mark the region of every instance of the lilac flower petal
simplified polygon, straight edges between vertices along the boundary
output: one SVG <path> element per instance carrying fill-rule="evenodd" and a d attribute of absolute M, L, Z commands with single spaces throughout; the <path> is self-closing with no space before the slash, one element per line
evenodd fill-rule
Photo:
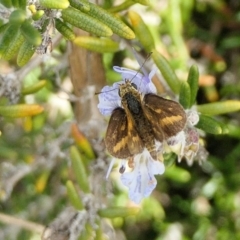
<path fill-rule="evenodd" d="M 138 171 L 134 171 L 130 173 L 126 173 L 122 174 L 121 179 L 122 183 L 129 188 L 129 198 L 133 201 L 138 204 L 142 199 L 144 196 L 145 188 L 144 184 L 141 184 L 145 182 L 144 181 L 142 178 L 142 176 L 145 180 L 145 176 L 141 173 Z"/>
<path fill-rule="evenodd" d="M 178 157 L 178 162 L 182 161 L 181 160 L 184 155 L 184 150 L 186 143 L 186 135 L 184 131 L 180 131 L 177 135 L 172 137 L 167 140 L 167 143 L 173 153 L 174 152 Z"/>
<path fill-rule="evenodd" d="M 156 89 L 155 85 L 151 82 L 151 77 L 150 79 L 147 75 L 143 75 L 139 72 L 129 69 L 121 67 L 115 66 L 113 67 L 114 71 L 118 72 L 122 74 L 122 79 L 125 80 L 127 79 L 130 80 L 138 86 L 139 93 L 140 92 L 144 94 L 151 93 L 156 93 Z"/>
<path fill-rule="evenodd" d="M 118 94 L 118 86 L 114 85 L 110 87 L 108 86 L 106 86 L 102 89 L 100 94 L 98 95 L 99 101 L 98 107 L 100 112 L 105 116 L 111 115 L 112 111 L 116 108 L 121 105 L 121 100 Z"/>
<path fill-rule="evenodd" d="M 192 144 L 199 144 L 199 134 L 196 128 L 192 128 L 188 127 L 188 129 L 187 127 L 185 131 L 186 133 L 186 143 L 187 145 Z"/>
<path fill-rule="evenodd" d="M 97 106 L 102 115 L 107 116 L 111 115 L 113 110 L 118 107 L 121 103 L 122 102 L 115 102 L 101 101 Z"/>
<path fill-rule="evenodd" d="M 199 121 L 199 115 L 197 111 L 193 110 L 188 110 L 187 112 L 186 110 L 187 117 L 187 121 L 190 126 L 192 126 L 196 125 Z"/>
<path fill-rule="evenodd" d="M 156 93 L 156 88 L 155 86 L 147 76 L 144 76 L 139 83 L 139 81 L 136 80 L 138 79 L 133 79 L 133 83 L 135 83 L 138 87 L 139 92 L 144 93 L 142 94 L 152 93 Z"/>
<path fill-rule="evenodd" d="M 134 178 L 134 174 L 131 174 L 134 172 L 127 172 L 121 175 L 121 180 L 124 186 L 125 185 L 127 187 L 129 187 L 131 184 Z"/>
<path fill-rule="evenodd" d="M 127 80 L 128 78 L 128 80 L 132 80 L 132 78 L 140 80 L 144 77 L 143 76 L 141 73 L 134 70 L 122 67 L 116 66 L 113 67 L 114 71 L 115 71 L 119 73 L 121 73 L 123 81 Z"/>
<path fill-rule="evenodd" d="M 154 189 L 156 188 L 157 182 L 156 178 L 154 177 L 148 181 L 148 185 L 146 189 L 145 188 L 144 197 L 149 197 Z"/>
<path fill-rule="evenodd" d="M 102 88 L 101 93 L 97 96 L 99 97 L 99 101 L 112 101 L 119 100 L 120 98 L 118 94 L 118 91 L 119 87 L 114 84 L 114 85 L 110 87 L 111 86 L 106 86 Z"/>
<path fill-rule="evenodd" d="M 157 182 L 154 176 L 156 174 L 162 174 L 165 170 L 165 168 L 162 162 L 156 161 L 152 159 L 148 151 L 146 151 L 141 154 L 135 156 L 134 161 L 135 166 L 132 172 L 123 173 L 121 177 L 121 180 L 123 184 L 129 188 L 129 198 L 136 203 L 139 203 L 144 197 L 148 197 L 155 188 L 157 183 Z"/>
<path fill-rule="evenodd" d="M 172 146 L 184 143 L 186 140 L 185 141 L 186 137 L 185 135 L 186 135 L 184 131 L 180 131 L 178 134 L 172 137 L 171 137 L 167 140 L 167 144 L 170 146 Z"/>
<path fill-rule="evenodd" d="M 154 175 L 160 174 L 160 175 L 164 173 L 165 171 L 165 167 L 163 163 L 159 161 L 156 161 L 151 159 L 151 160 L 148 161 L 148 166 L 149 172 L 150 172 Z"/>
<path fill-rule="evenodd" d="M 138 204 L 144 197 L 148 197 L 152 192 L 155 189 L 157 182 L 154 176 L 153 175 L 149 175 L 146 168 L 144 168 L 140 171 L 128 173 L 124 173 L 121 177 L 121 180 L 123 184 L 129 188 L 129 198 L 133 201 Z"/>

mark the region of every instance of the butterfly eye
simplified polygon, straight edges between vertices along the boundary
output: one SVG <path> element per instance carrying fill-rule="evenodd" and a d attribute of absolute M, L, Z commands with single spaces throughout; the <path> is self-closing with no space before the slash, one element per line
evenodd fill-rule
<path fill-rule="evenodd" d="M 137 89 L 137 85 L 135 83 L 131 83 L 132 86 L 136 89 Z"/>

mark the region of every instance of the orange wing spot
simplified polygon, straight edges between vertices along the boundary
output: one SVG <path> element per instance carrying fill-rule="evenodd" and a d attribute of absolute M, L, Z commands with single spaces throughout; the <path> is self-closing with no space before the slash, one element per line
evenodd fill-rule
<path fill-rule="evenodd" d="M 154 109 L 155 112 L 160 114 L 162 111 L 161 109 Z"/>
<path fill-rule="evenodd" d="M 128 138 L 127 136 L 123 138 L 122 137 L 121 141 L 116 144 L 113 148 L 113 152 L 116 153 L 126 146 Z"/>
<path fill-rule="evenodd" d="M 128 129 L 130 132 L 133 128 L 133 124 L 132 121 L 128 121 Z"/>
<path fill-rule="evenodd" d="M 177 115 L 177 116 L 166 117 L 162 119 L 161 118 L 161 123 L 164 127 L 164 125 L 170 125 L 171 123 L 171 125 L 177 122 L 182 120 L 182 116 L 181 115 Z"/>
<path fill-rule="evenodd" d="M 123 131 L 126 129 L 126 124 L 122 124 L 120 130 Z"/>
<path fill-rule="evenodd" d="M 138 136 L 133 136 L 132 139 L 133 142 L 139 142 L 139 140 L 140 140 Z"/>

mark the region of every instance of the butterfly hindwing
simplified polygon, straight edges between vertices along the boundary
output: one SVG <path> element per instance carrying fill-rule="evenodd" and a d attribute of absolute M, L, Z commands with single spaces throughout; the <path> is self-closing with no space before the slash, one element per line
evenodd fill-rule
<path fill-rule="evenodd" d="M 142 142 L 137 133 L 132 123 L 127 117 L 125 110 L 119 107 L 114 110 L 109 121 L 108 127 L 106 132 L 105 141 L 106 147 L 110 154 L 117 158 L 127 158 L 141 152 L 143 150 L 143 146 Z"/>
<path fill-rule="evenodd" d="M 176 135 L 178 133 L 183 129 L 186 123 L 186 115 L 183 109 L 180 104 L 174 101 L 163 98 L 154 94 L 145 94 L 143 101 L 143 105 L 144 113 L 151 123 L 153 128 L 154 134 L 157 140 L 162 142 L 163 140 Z"/>
<path fill-rule="evenodd" d="M 105 141 L 106 147 L 110 154 L 118 158 L 125 158 L 130 156 L 131 155 L 128 148 L 127 143 L 128 145 L 127 117 L 125 112 L 124 109 L 120 108 L 116 108 L 113 112 L 109 121 L 108 127 L 106 132 Z"/>

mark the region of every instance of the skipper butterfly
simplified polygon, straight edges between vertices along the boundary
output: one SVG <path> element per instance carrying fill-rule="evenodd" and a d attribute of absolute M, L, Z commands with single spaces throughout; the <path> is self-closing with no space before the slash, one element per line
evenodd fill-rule
<path fill-rule="evenodd" d="M 105 138 L 106 147 L 109 153 L 114 157 L 123 159 L 131 157 L 142 152 L 146 148 L 154 160 L 157 160 L 157 156 L 156 141 L 162 142 L 182 131 L 186 123 L 186 115 L 182 106 L 178 103 L 172 100 L 169 100 L 152 93 L 148 93 L 144 95 L 139 92 L 135 83 L 132 83 L 131 80 L 126 79 L 124 83 L 119 85 L 119 95 L 121 99 L 121 103 L 122 107 L 118 107 L 114 109 L 110 118 Z"/>

